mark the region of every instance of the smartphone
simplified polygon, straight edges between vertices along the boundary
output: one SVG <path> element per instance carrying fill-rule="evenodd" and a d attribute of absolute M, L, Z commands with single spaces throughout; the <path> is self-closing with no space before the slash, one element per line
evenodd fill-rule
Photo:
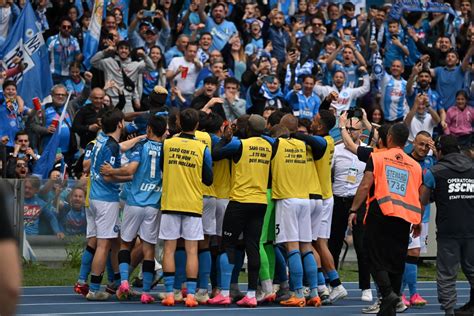
<path fill-rule="evenodd" d="M 274 80 L 274 76 L 270 75 L 266 76 L 263 78 L 264 81 L 268 83 L 272 83 Z"/>
<path fill-rule="evenodd" d="M 344 41 L 350 41 L 351 40 L 351 36 L 349 35 L 344 35 Z"/>
<path fill-rule="evenodd" d="M 156 13 L 155 11 L 149 10 L 145 10 L 143 14 L 145 18 L 146 17 L 154 17 Z"/>

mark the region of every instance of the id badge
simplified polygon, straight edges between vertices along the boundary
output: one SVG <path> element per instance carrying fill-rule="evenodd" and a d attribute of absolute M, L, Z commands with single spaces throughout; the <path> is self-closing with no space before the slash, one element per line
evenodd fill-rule
<path fill-rule="evenodd" d="M 348 169 L 348 173 L 346 179 L 346 180 L 348 183 L 352 183 L 352 184 L 356 183 L 357 171 L 358 170 L 354 168 L 350 168 Z"/>

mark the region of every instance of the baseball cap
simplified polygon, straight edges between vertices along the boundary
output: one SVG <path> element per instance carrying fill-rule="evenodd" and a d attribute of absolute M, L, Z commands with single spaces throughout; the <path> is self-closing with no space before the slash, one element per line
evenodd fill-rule
<path fill-rule="evenodd" d="M 265 119 L 261 116 L 257 114 L 251 114 L 248 120 L 248 127 L 253 131 L 258 133 L 262 133 L 265 129 L 266 127 L 266 123 Z"/>
<path fill-rule="evenodd" d="M 156 35 L 158 32 L 158 30 L 152 25 L 151 24 L 145 32 L 146 33 L 152 33 Z"/>

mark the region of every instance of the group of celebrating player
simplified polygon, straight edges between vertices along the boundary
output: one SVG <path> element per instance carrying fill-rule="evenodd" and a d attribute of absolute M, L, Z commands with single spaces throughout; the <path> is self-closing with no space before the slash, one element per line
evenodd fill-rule
<path fill-rule="evenodd" d="M 129 283 L 129 275 L 142 262 L 143 288 L 141 303 L 152 303 L 156 300 L 150 293 L 155 277 L 155 247 L 160 239 L 164 242 L 162 264 L 165 293 L 161 294 L 162 304 L 169 307 L 182 300 L 188 308 L 203 304 L 229 305 L 235 300 L 238 306 L 254 307 L 261 303 L 277 301 L 282 305 L 299 307 L 329 304 L 348 295 L 342 284 L 327 244 L 330 235 L 333 204 L 331 181 L 331 162 L 335 143 L 328 133 L 337 121 L 330 111 L 322 110 L 313 118 L 310 135 L 298 132 L 298 119 L 290 114 L 284 115 L 276 126 L 256 114 L 242 116 L 232 126 L 217 115 L 186 109 L 172 116 L 162 113 L 150 114 L 145 135 L 119 143 L 125 122 L 122 112 L 113 109 L 102 117 L 102 129 L 95 141 L 88 145 L 84 165 L 90 172 L 87 218 L 87 246 L 83 255 L 79 278 L 74 290 L 90 300 L 107 300 L 114 291 L 119 300 L 136 294 Z M 99 290 L 108 257 L 114 272 L 114 283 L 107 287 L 108 293 Z M 247 255 L 248 287 L 245 295 L 238 289 L 238 279 L 243 263 L 244 251 Z M 126 201 L 121 217 L 121 200 Z M 212 294 L 208 293 L 209 280 L 212 285 Z M 272 284 L 279 284 L 277 292 Z M 90 273 L 90 286 L 86 282 Z M 328 280 L 331 290 L 325 285 Z"/>

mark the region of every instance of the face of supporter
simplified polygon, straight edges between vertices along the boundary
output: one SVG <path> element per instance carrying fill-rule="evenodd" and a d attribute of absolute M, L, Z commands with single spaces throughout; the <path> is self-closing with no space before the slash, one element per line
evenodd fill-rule
<path fill-rule="evenodd" d="M 108 31 L 113 30 L 115 30 L 117 27 L 116 21 L 114 16 L 107 16 L 105 20 L 105 27 Z"/>
<path fill-rule="evenodd" d="M 463 1 L 465 2 L 462 2 L 460 6 L 460 10 L 463 15 L 469 14 L 471 11 L 471 3 L 467 1 Z"/>
<path fill-rule="evenodd" d="M 235 41 L 234 41 L 231 47 L 231 48 L 233 51 L 237 51 L 240 50 L 242 44 L 241 43 L 240 39 Z"/>
<path fill-rule="evenodd" d="M 351 8 L 347 9 L 345 9 L 344 12 L 345 15 L 351 18 L 355 16 L 355 10 Z"/>
<path fill-rule="evenodd" d="M 399 76 L 403 73 L 404 69 L 402 63 L 400 61 L 396 60 L 392 63 L 391 69 L 391 73 L 394 77 L 398 77 Z"/>
<path fill-rule="evenodd" d="M 29 199 L 34 197 L 34 196 L 38 191 L 38 189 L 34 188 L 30 181 L 25 181 L 24 186 L 24 194 L 26 199 Z M 26 163 L 25 164 L 26 166 Z"/>
<path fill-rule="evenodd" d="M 24 160 L 17 160 L 15 170 L 16 174 L 18 178 L 23 179 L 28 175 L 28 166 L 26 161 Z M 26 192 L 25 193 L 25 198 L 26 196 Z M 26 191 L 26 189 L 24 190 Z"/>
<path fill-rule="evenodd" d="M 305 1 L 300 1 L 298 5 L 298 10 L 302 13 L 307 11 L 308 5 L 307 7 L 307 2 Z"/>
<path fill-rule="evenodd" d="M 451 41 L 446 37 L 440 37 L 437 44 L 439 48 L 442 52 L 446 52 L 452 48 Z"/>
<path fill-rule="evenodd" d="M 417 113 L 422 114 L 424 114 L 426 111 L 426 104 L 423 102 L 419 102 L 417 109 L 416 108 Z"/>
<path fill-rule="evenodd" d="M 223 63 L 219 62 L 215 62 L 217 63 L 212 64 L 210 69 L 213 74 L 218 77 L 218 76 L 222 74 L 224 66 Z"/>
<path fill-rule="evenodd" d="M 430 151 L 429 142 L 431 138 L 421 134 L 416 136 L 413 143 L 413 149 L 416 154 L 419 158 L 423 158 L 427 156 L 429 151 Z"/>
<path fill-rule="evenodd" d="M 60 28 L 60 32 L 62 37 L 69 37 L 72 30 L 72 24 L 68 21 L 63 21 Z"/>
<path fill-rule="evenodd" d="M 205 91 L 204 89 L 205 96 L 206 95 L 210 97 L 214 95 L 214 94 L 217 89 L 217 85 L 216 85 L 212 83 L 205 83 L 204 87 Z"/>
<path fill-rule="evenodd" d="M 3 92 L 5 97 L 10 98 L 16 98 L 17 94 L 17 90 L 16 87 L 12 85 L 8 85 L 4 90 Z"/>
<path fill-rule="evenodd" d="M 122 23 L 123 19 L 123 16 L 120 10 L 115 10 L 114 13 L 115 20 L 116 24 L 118 24 Z"/>
<path fill-rule="evenodd" d="M 317 35 L 321 34 L 321 28 L 323 25 L 322 20 L 318 18 L 314 18 L 312 21 L 312 29 L 314 34 Z"/>
<path fill-rule="evenodd" d="M 197 54 L 197 46 L 193 45 L 188 45 L 185 52 L 185 59 L 189 62 L 193 61 L 196 58 Z"/>
<path fill-rule="evenodd" d="M 130 50 L 129 47 L 125 46 L 120 46 L 118 49 L 118 54 L 121 59 L 123 59 L 123 60 L 128 58 L 130 54 Z"/>
<path fill-rule="evenodd" d="M 67 96 L 67 92 L 66 89 L 59 87 L 55 89 L 52 94 L 52 98 L 53 104 L 58 105 L 58 106 L 63 105 L 66 100 Z"/>
<path fill-rule="evenodd" d="M 53 180 L 59 180 L 61 175 L 59 171 L 55 170 L 53 170 L 50 175 L 50 179 Z"/>
<path fill-rule="evenodd" d="M 154 63 L 158 63 L 161 60 L 162 56 L 160 49 L 155 47 L 156 48 L 151 49 L 150 53 L 150 57 L 151 59 Z"/>
<path fill-rule="evenodd" d="M 312 94 L 314 86 L 315 86 L 315 80 L 312 78 L 308 77 L 304 79 L 303 84 L 303 92 L 308 95 Z"/>
<path fill-rule="evenodd" d="M 341 88 L 343 85 L 345 81 L 345 77 L 343 73 L 339 71 L 334 74 L 333 79 L 334 84 L 337 88 Z"/>
<path fill-rule="evenodd" d="M 354 54 L 351 48 L 347 47 L 343 50 L 343 59 L 345 64 L 349 64 L 353 62 L 354 58 Z"/>
<path fill-rule="evenodd" d="M 375 15 L 375 22 L 379 27 L 385 21 L 385 17 L 386 17 L 385 11 L 381 10 L 377 10 L 376 14 Z"/>
<path fill-rule="evenodd" d="M 94 108 L 98 109 L 102 108 L 104 104 L 104 100 L 105 94 L 103 90 L 101 89 L 94 89 L 91 94 L 90 98 L 93 106 L 94 106 Z"/>
<path fill-rule="evenodd" d="M 20 145 L 20 151 L 26 151 L 29 146 L 29 139 L 28 135 L 19 135 L 16 140 L 15 143 Z"/>
<path fill-rule="evenodd" d="M 212 11 L 212 16 L 215 22 L 218 24 L 222 23 L 226 15 L 225 10 L 223 6 L 216 6 Z"/>
<path fill-rule="evenodd" d="M 273 71 L 277 71 L 276 70 L 278 67 L 278 63 L 279 65 L 278 59 L 277 59 L 273 57 L 271 59 L 271 68 Z"/>
<path fill-rule="evenodd" d="M 372 115 L 372 122 L 375 123 L 379 123 L 381 121 L 382 117 L 380 109 L 376 109 L 376 111 L 375 109 Z"/>
<path fill-rule="evenodd" d="M 282 27 L 284 24 L 284 16 L 281 14 L 276 14 L 273 18 L 273 19 L 272 23 L 277 27 Z"/>
<path fill-rule="evenodd" d="M 212 37 L 208 34 L 204 34 L 200 39 L 199 44 L 200 42 L 200 46 L 203 50 L 207 51 L 210 47 L 212 43 Z"/>
<path fill-rule="evenodd" d="M 105 94 L 103 101 L 103 105 L 106 107 L 110 106 L 112 104 L 110 96 L 106 95 Z"/>
<path fill-rule="evenodd" d="M 277 78 L 276 78 L 271 82 L 266 83 L 267 87 L 268 87 L 269 91 L 273 93 L 277 91 L 279 87 L 279 82 Z"/>
<path fill-rule="evenodd" d="M 353 141 L 357 141 L 359 138 L 361 134 L 362 130 L 362 124 L 359 119 L 355 118 L 350 118 L 346 123 L 346 129 L 348 132 L 350 136 Z"/>
<path fill-rule="evenodd" d="M 88 18 L 83 18 L 82 21 L 82 27 L 86 29 L 88 29 L 88 28 L 90 24 L 91 18 L 87 17 Z"/>
<path fill-rule="evenodd" d="M 432 80 L 431 76 L 426 72 L 425 72 L 418 74 L 418 82 L 420 86 L 422 89 L 426 89 L 430 84 Z"/>
<path fill-rule="evenodd" d="M 235 97 L 237 95 L 238 91 L 238 87 L 237 85 L 232 83 L 229 83 L 225 85 L 225 94 L 228 95 Z"/>
<path fill-rule="evenodd" d="M 300 133 L 302 133 L 306 135 L 308 134 L 308 131 L 306 127 L 301 125 L 302 126 L 298 126 L 298 130 L 296 130 Z"/>
<path fill-rule="evenodd" d="M 316 8 L 316 3 L 310 2 L 308 4 L 308 11 L 309 15 L 313 15 L 317 13 L 318 11 L 317 6 Z"/>
<path fill-rule="evenodd" d="M 170 0 L 164 0 L 163 2 L 163 6 L 165 9 L 169 9 L 171 6 L 172 5 L 172 1 Z"/>
<path fill-rule="evenodd" d="M 339 18 L 340 12 L 339 8 L 336 6 L 331 6 L 328 10 L 328 16 L 330 20 L 337 20 Z"/>
<path fill-rule="evenodd" d="M 68 16 L 72 21 L 76 21 L 78 16 L 77 9 L 75 8 L 71 8 L 68 12 Z"/>
<path fill-rule="evenodd" d="M 388 30 L 390 34 L 398 34 L 399 32 L 399 27 L 398 23 L 390 23 L 388 26 Z"/>
<path fill-rule="evenodd" d="M 215 50 L 210 53 L 210 57 L 209 60 L 211 64 L 216 60 L 221 59 L 222 59 L 222 55 L 220 51 Z"/>
<path fill-rule="evenodd" d="M 143 25 L 139 28 L 139 33 L 142 38 L 145 38 L 146 34 L 146 30 L 147 31 L 149 27 L 145 24 Z"/>
<path fill-rule="evenodd" d="M 247 4 L 245 7 L 245 11 L 244 12 L 248 18 L 254 18 L 255 16 L 255 5 L 251 4 Z"/>
<path fill-rule="evenodd" d="M 147 31 L 145 34 L 145 42 L 149 45 L 154 45 L 156 42 L 158 35 L 152 31 Z"/>
<path fill-rule="evenodd" d="M 72 209 L 77 210 L 81 210 L 85 203 L 85 195 L 83 190 L 79 189 L 74 189 L 76 190 L 73 190 L 70 197 L 70 201 Z"/>
<path fill-rule="evenodd" d="M 462 95 L 458 95 L 456 98 L 456 105 L 459 109 L 464 110 L 466 108 L 467 102 L 466 98 Z"/>
<path fill-rule="evenodd" d="M 179 51 L 183 52 L 185 51 L 187 46 L 189 42 L 189 38 L 187 37 L 182 37 L 177 40 L 176 45 Z"/>
<path fill-rule="evenodd" d="M 446 65 L 449 67 L 453 67 L 458 63 L 458 59 L 455 53 L 448 53 L 446 57 Z"/>
<path fill-rule="evenodd" d="M 257 22 L 253 23 L 252 22 L 251 28 L 251 32 L 253 36 L 254 34 L 254 36 L 259 34 L 261 30 L 260 24 Z"/>
<path fill-rule="evenodd" d="M 337 47 L 335 43 L 333 42 L 329 42 L 325 47 L 326 53 L 331 54 L 335 51 Z"/>
<path fill-rule="evenodd" d="M 70 75 L 73 80 L 77 82 L 78 81 L 81 79 L 80 74 L 80 69 L 75 67 L 71 67 L 73 68 L 70 68 Z"/>

